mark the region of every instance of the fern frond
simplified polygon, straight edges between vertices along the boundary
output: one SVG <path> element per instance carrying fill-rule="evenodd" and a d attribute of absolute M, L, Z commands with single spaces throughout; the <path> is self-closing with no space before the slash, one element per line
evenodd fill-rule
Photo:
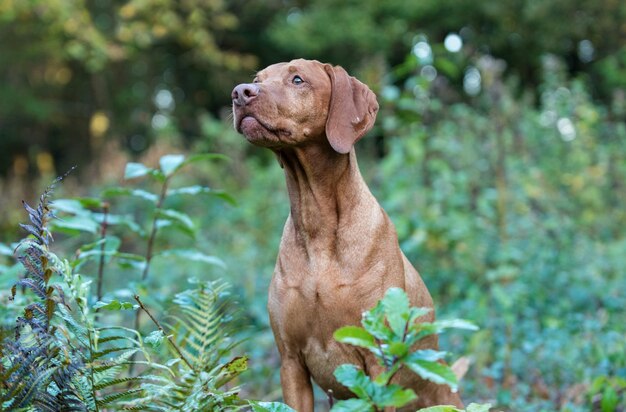
<path fill-rule="evenodd" d="M 133 396 L 143 391 L 144 389 L 138 388 L 128 390 L 107 395 L 103 397 L 96 400 L 96 404 L 99 406 L 105 406 L 124 398 Z"/>

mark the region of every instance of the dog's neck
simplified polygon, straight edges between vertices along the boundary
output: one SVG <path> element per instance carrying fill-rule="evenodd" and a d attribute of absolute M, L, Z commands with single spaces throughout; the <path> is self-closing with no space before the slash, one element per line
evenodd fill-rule
<path fill-rule="evenodd" d="M 312 247 L 330 247 L 337 242 L 341 232 L 338 228 L 356 223 L 353 218 L 359 207 L 365 202 L 375 201 L 364 181 L 358 168 L 354 149 L 348 154 L 339 154 L 326 144 L 313 144 L 276 151 L 284 169 L 291 208 L 291 219 L 293 223 L 298 243 L 308 249 Z"/>

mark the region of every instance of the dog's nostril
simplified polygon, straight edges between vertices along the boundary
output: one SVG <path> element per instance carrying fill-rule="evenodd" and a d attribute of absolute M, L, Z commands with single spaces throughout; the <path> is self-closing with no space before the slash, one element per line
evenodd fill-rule
<path fill-rule="evenodd" d="M 231 95 L 233 100 L 234 104 L 242 106 L 246 104 L 253 99 L 258 95 L 259 90 L 257 86 L 252 84 L 240 84 L 234 88 Z"/>

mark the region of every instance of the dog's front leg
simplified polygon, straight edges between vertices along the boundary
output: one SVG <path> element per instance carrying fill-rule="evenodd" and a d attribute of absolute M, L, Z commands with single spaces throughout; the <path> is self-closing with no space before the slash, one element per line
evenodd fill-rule
<path fill-rule="evenodd" d="M 299 412 L 313 412 L 314 399 L 313 394 L 313 390 L 309 372 L 303 365 L 299 359 L 288 358 L 282 360 L 280 372 L 282 390 L 285 403 Z"/>

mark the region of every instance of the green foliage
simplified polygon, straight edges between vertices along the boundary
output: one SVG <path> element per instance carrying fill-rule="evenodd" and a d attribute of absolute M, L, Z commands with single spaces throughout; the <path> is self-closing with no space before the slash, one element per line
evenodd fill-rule
<path fill-rule="evenodd" d="M 591 404 L 583 402 L 586 389 L 597 376 L 623 377 L 626 360 L 625 348 L 617 343 L 623 331 L 624 295 L 615 291 L 626 288 L 623 266 L 624 230 L 626 199 L 621 177 L 625 173 L 624 126 L 613 120 L 606 108 L 594 102 L 581 81 L 568 82 L 558 61 L 546 58 L 538 108 L 533 106 L 533 95 L 521 99 L 513 93 L 517 84 L 504 80 L 497 61 L 488 62 L 482 74 L 484 91 L 472 104 L 445 105 L 431 90 L 432 84 L 420 76 L 421 64 L 408 61 L 402 80 L 404 87 L 390 91 L 382 110 L 381 132 L 386 136 L 388 153 L 370 180 L 378 183 L 373 190 L 395 222 L 404 252 L 415 263 L 438 304 L 450 315 L 461 314 L 482 325 L 482 330 L 466 343 L 443 337 L 443 345 L 457 343 L 457 352 L 472 353 L 476 363 L 463 383 L 464 395 L 474 399 L 497 399 L 500 405 L 519 411 L 554 410 L 588 411 Z"/>
<path fill-rule="evenodd" d="M 401 288 L 390 288 L 374 308 L 363 313 L 362 322 L 363 328 L 354 326 L 342 327 L 335 332 L 334 337 L 339 342 L 362 347 L 373 353 L 384 371 L 373 380 L 354 365 L 342 365 L 336 369 L 334 374 L 337 380 L 353 392 L 360 399 L 356 400 L 340 401 L 333 407 L 332 411 L 377 411 L 387 407 L 401 407 L 418 397 L 411 389 L 404 389 L 398 385 L 390 383 L 393 377 L 403 367 L 410 369 L 422 378 L 440 384 L 445 384 L 457 391 L 457 378 L 449 367 L 440 362 L 447 353 L 426 349 L 415 349 L 416 344 L 425 337 L 439 333 L 448 328 L 478 329 L 473 325 L 462 320 L 425 322 L 423 318 L 429 311 L 428 309 L 411 307 L 406 293 Z"/>
<path fill-rule="evenodd" d="M 220 281 L 193 281 L 194 288 L 176 294 L 170 306 L 167 331 L 149 311 L 139 297 L 135 295 L 136 304 L 115 299 L 90 303 L 90 281 L 75 271 L 85 263 L 86 257 L 79 251 L 72 260 L 61 259 L 50 250 L 52 210 L 63 211 L 92 221 L 99 218 L 85 207 L 102 206 L 102 202 L 93 199 L 61 200 L 58 205 L 52 205 L 49 198 L 54 185 L 44 192 L 36 209 L 24 204 L 33 225 L 21 225 L 31 235 L 16 248 L 17 258 L 24 268 L 24 276 L 11 289 L 14 298 L 19 287 L 32 293 L 34 301 L 26 306 L 15 322 L 15 337 L 2 337 L 0 369 L 0 410 L 83 411 L 113 410 L 200 411 L 238 410 L 252 404 L 276 410 L 281 409 L 277 404 L 249 401 L 240 398 L 237 382 L 240 374 L 247 370 L 248 359 L 245 355 L 232 357 L 231 352 L 242 342 L 236 338 L 227 284 Z M 213 156 L 199 156 L 187 159 L 181 156 L 163 156 L 159 170 L 140 168 L 163 184 L 161 202 L 166 198 L 169 179 L 185 164 Z M 158 329 L 144 337 L 138 330 L 111 323 L 117 318 L 106 315 L 140 309 L 147 313 Z M 117 257 L 119 242 L 109 252 L 104 230 L 103 239 L 82 248 L 87 251 L 101 251 L 96 257 Z M 70 229 L 91 233 L 87 226 L 75 225 Z M 200 252 L 186 251 L 183 255 L 189 259 Z M 112 216 L 105 213 L 101 218 L 100 225 Z M 63 280 L 55 283 L 54 276 L 59 274 Z M 140 167 L 133 165 L 126 169 L 138 171 Z M 68 231 L 68 225 L 60 224 L 60 228 Z M 133 375 L 133 365 L 141 369 Z M 7 253 L 11 250 L 3 245 L 2 250 Z M 95 315 L 92 309 L 104 311 Z"/>
<path fill-rule="evenodd" d="M 626 379 L 617 377 L 598 376 L 592 383 L 588 393 L 595 410 L 599 410 L 603 412 L 616 412 L 623 409 L 626 405 Z"/>
<path fill-rule="evenodd" d="M 137 393 L 139 389 L 120 389 L 121 384 L 145 378 L 141 377 L 118 378 L 117 375 L 122 366 L 127 364 L 128 357 L 138 349 L 131 338 L 122 334 L 108 334 L 100 339 L 101 347 L 95 341 L 100 333 L 88 316 L 89 308 L 87 298 L 88 284 L 82 280 L 80 275 L 72 273 L 69 263 L 60 259 L 50 251 L 51 236 L 48 224 L 53 216 L 50 207 L 50 195 L 58 180 L 43 193 L 36 209 L 24 204 L 33 225 L 21 225 L 31 235 L 20 243 L 16 253 L 25 270 L 24 275 L 11 289 L 14 298 L 18 287 L 32 292 L 34 301 L 23 308 L 23 314 L 15 321 L 15 335 L 14 339 L 4 338 L 2 344 L 0 375 L 4 384 L 0 390 L 0 408 L 10 410 L 31 407 L 44 411 L 86 411 L 97 410 L 101 407 L 115 407 L 123 399 Z M 59 283 L 54 282 L 53 275 L 62 276 L 63 281 Z M 115 396 L 104 395 L 108 390 L 114 390 Z M 115 342 L 113 346 L 107 347 L 106 342 Z"/>

